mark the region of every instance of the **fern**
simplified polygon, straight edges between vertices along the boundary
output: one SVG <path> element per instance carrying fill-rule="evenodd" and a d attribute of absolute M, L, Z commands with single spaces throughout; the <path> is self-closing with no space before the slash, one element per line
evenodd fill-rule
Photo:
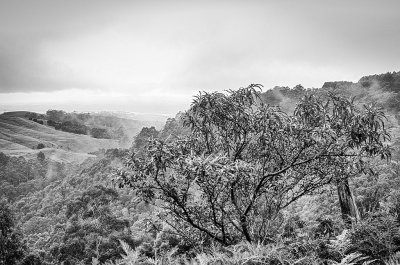
<path fill-rule="evenodd" d="M 347 255 L 342 259 L 340 263 L 333 261 L 332 261 L 334 265 L 368 265 L 373 263 L 376 261 L 375 259 L 371 260 L 370 257 L 364 255 L 360 253 L 355 252 Z"/>

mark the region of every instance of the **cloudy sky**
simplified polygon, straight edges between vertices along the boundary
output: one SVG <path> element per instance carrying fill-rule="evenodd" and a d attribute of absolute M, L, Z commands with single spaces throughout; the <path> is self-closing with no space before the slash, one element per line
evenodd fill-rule
<path fill-rule="evenodd" d="M 152 113 L 172 113 L 189 108 L 192 96 L 200 90 L 211 91 L 236 88 L 259 82 L 267 89 L 277 85 L 293 86 L 300 84 L 306 87 L 321 87 L 324 81 L 345 80 L 356 81 L 363 75 L 400 70 L 400 1 L 379 0 L 325 1 L 318 0 L 234 1 L 174 1 L 68 0 L 0 0 L 0 110 L 22 110 L 44 111 L 50 108 L 83 111 L 112 110 Z"/>

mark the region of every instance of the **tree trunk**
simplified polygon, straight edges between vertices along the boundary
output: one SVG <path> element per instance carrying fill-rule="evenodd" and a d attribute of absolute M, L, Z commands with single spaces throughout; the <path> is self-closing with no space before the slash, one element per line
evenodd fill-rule
<path fill-rule="evenodd" d="M 240 219 L 242 230 L 242 232 L 248 242 L 252 242 L 252 240 L 247 227 L 247 217 L 245 216 L 241 216 Z"/>
<path fill-rule="evenodd" d="M 345 222 L 346 226 L 351 226 L 352 223 L 357 223 L 360 219 L 359 211 L 355 202 L 355 199 L 351 190 L 349 186 L 348 178 L 344 178 L 340 180 L 339 180 L 337 184 L 338 195 L 340 204 L 343 221 Z"/>

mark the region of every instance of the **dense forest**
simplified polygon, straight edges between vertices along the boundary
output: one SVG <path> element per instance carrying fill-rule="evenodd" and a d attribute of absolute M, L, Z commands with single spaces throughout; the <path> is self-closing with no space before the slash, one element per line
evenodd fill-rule
<path fill-rule="evenodd" d="M 145 127 L 136 135 L 129 148 L 98 150 L 84 161 L 67 163 L 53 160 L 40 152 L 33 158 L 0 154 L 0 264 L 273 264 L 400 264 L 400 145 L 400 71 L 363 77 L 357 82 L 326 82 L 321 88 L 277 87 L 263 92 L 261 85 L 254 84 L 247 87 L 221 92 L 202 92 L 197 95 L 188 109 L 167 120 L 163 128 Z M 96 138 L 126 138 L 126 129 L 110 118 L 51 110 L 44 115 L 28 114 L 27 119 L 68 132 L 88 134 Z"/>

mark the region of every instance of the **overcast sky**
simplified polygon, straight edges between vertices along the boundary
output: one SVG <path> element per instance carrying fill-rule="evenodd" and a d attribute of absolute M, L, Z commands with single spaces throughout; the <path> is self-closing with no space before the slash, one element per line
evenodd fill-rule
<path fill-rule="evenodd" d="M 188 108 L 193 96 L 200 90 L 211 91 L 242 87 L 254 83 L 264 84 L 265 89 L 280 85 L 293 87 L 298 84 L 308 87 L 321 87 L 324 81 L 346 80 L 355 81 L 364 75 L 400 70 L 400 0 L 344 1 L 301 0 L 253 1 L 161 1 L 41 0 L 0 0 L 0 110 L 23 110 L 44 111 L 49 108 L 81 111 L 114 110 L 172 114 Z"/>

